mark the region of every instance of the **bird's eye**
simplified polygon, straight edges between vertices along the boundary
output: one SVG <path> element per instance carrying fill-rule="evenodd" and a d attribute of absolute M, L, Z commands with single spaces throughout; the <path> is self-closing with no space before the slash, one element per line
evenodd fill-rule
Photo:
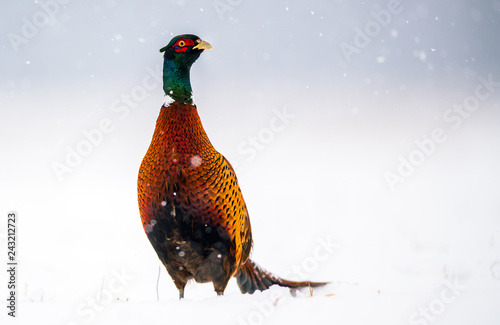
<path fill-rule="evenodd" d="M 176 53 L 183 53 L 187 51 L 189 47 L 190 46 L 194 46 L 194 41 L 190 39 L 180 39 L 173 45 L 172 46 L 173 48 Z"/>

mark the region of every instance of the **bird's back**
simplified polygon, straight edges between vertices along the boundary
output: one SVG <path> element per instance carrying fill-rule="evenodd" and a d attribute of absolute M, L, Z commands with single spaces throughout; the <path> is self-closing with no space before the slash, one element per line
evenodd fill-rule
<path fill-rule="evenodd" d="M 187 280 L 193 278 L 198 282 L 213 282 L 216 286 L 219 281 L 224 288 L 228 281 L 247 260 L 251 249 L 251 230 L 247 210 L 233 169 L 227 160 L 213 148 L 203 128 L 195 105 L 183 103 L 174 102 L 166 107 L 162 107 L 150 146 L 142 162 L 139 173 L 138 186 L 139 207 L 144 229 L 156 252 L 179 288 L 184 286 Z"/>

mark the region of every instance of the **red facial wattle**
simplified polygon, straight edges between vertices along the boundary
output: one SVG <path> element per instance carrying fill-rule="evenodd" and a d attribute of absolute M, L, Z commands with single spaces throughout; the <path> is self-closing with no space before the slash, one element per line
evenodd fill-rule
<path fill-rule="evenodd" d="M 195 44 L 193 40 L 189 39 L 180 39 L 171 47 L 173 47 L 175 52 L 178 53 L 182 53 L 186 51 L 189 45 L 190 46 L 194 46 Z"/>

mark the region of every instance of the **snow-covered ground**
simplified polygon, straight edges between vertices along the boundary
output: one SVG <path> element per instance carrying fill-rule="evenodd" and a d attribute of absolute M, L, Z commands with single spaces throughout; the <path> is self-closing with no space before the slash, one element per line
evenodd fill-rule
<path fill-rule="evenodd" d="M 279 1 L 269 4 L 263 1 L 148 1 L 123 4 L 113 0 L 84 2 L 39 0 L 30 4 L 9 3 L 0 20 L 4 36 L 0 80 L 0 210 L 0 260 L 7 269 L 7 211 L 18 212 L 18 318 L 7 317 L 7 307 L 0 308 L 0 324 L 302 324 L 496 324 L 500 323 L 500 172 L 499 49 L 497 38 L 500 1 L 443 1 L 364 1 Z M 214 146 L 234 164 L 251 217 L 254 240 L 253 260 L 281 277 L 332 282 L 324 287 L 290 296 L 289 290 L 277 287 L 251 295 L 242 295 L 232 279 L 223 297 L 216 297 L 210 284 L 188 283 L 184 301 L 177 300 L 178 294 L 143 232 L 137 207 L 136 184 L 138 168 L 149 144 L 163 97 L 160 80 L 162 59 L 159 49 L 174 35 L 188 32 L 196 34 L 213 44 L 215 51 L 205 51 L 192 68 L 192 83 L 201 119 Z M 6 306 L 8 273 L 0 271 L 0 296 Z"/>

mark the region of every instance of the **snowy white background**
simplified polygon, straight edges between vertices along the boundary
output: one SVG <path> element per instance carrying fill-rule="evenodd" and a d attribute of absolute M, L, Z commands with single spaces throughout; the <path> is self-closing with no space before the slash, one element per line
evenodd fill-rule
<path fill-rule="evenodd" d="M 0 324 L 271 324 L 500 324 L 500 136 L 499 85 L 475 93 L 481 78 L 500 83 L 499 38 L 500 1 L 401 1 L 390 21 L 377 22 L 372 13 L 389 12 L 390 1 L 250 1 L 246 0 L 188 1 L 40 1 L 4 3 L 1 10 L 0 139 L 0 260 L 6 261 L 6 216 L 11 209 L 19 213 L 19 318 L 12 320 L 3 306 L 0 310 Z M 211 285 L 188 284 L 184 301 L 178 302 L 175 286 L 162 267 L 157 301 L 156 284 L 160 262 L 143 232 L 136 202 L 136 174 L 150 141 L 158 112 L 164 100 L 159 77 L 163 56 L 157 51 L 180 33 L 194 33 L 211 43 L 216 50 L 205 52 L 192 68 L 192 83 L 199 112 L 212 144 L 234 164 L 251 216 L 254 240 L 253 260 L 278 275 L 333 282 L 326 287 L 290 298 L 286 289 L 276 288 L 253 295 L 241 295 L 233 279 L 223 298 L 216 298 Z M 58 178 L 52 166 L 65 164 L 70 150 L 87 150 L 86 156 L 72 162 L 71 171 Z M 359 29 L 371 33 L 348 61 L 340 45 L 355 44 Z M 85 148 L 85 133 L 94 133 L 102 122 L 112 130 Z M 0 296 L 5 306 L 7 273 L 0 271 Z M 397 174 L 400 167 L 405 175 L 391 187 L 387 173 Z M 285 111 L 294 116 L 283 123 L 275 114 Z M 441 133 L 441 143 L 428 144 L 435 132 Z M 399 166 L 410 159 L 418 165 L 412 168 Z M 426 155 L 416 143 L 428 143 Z M 465 103 L 472 111 L 456 109 Z"/>

